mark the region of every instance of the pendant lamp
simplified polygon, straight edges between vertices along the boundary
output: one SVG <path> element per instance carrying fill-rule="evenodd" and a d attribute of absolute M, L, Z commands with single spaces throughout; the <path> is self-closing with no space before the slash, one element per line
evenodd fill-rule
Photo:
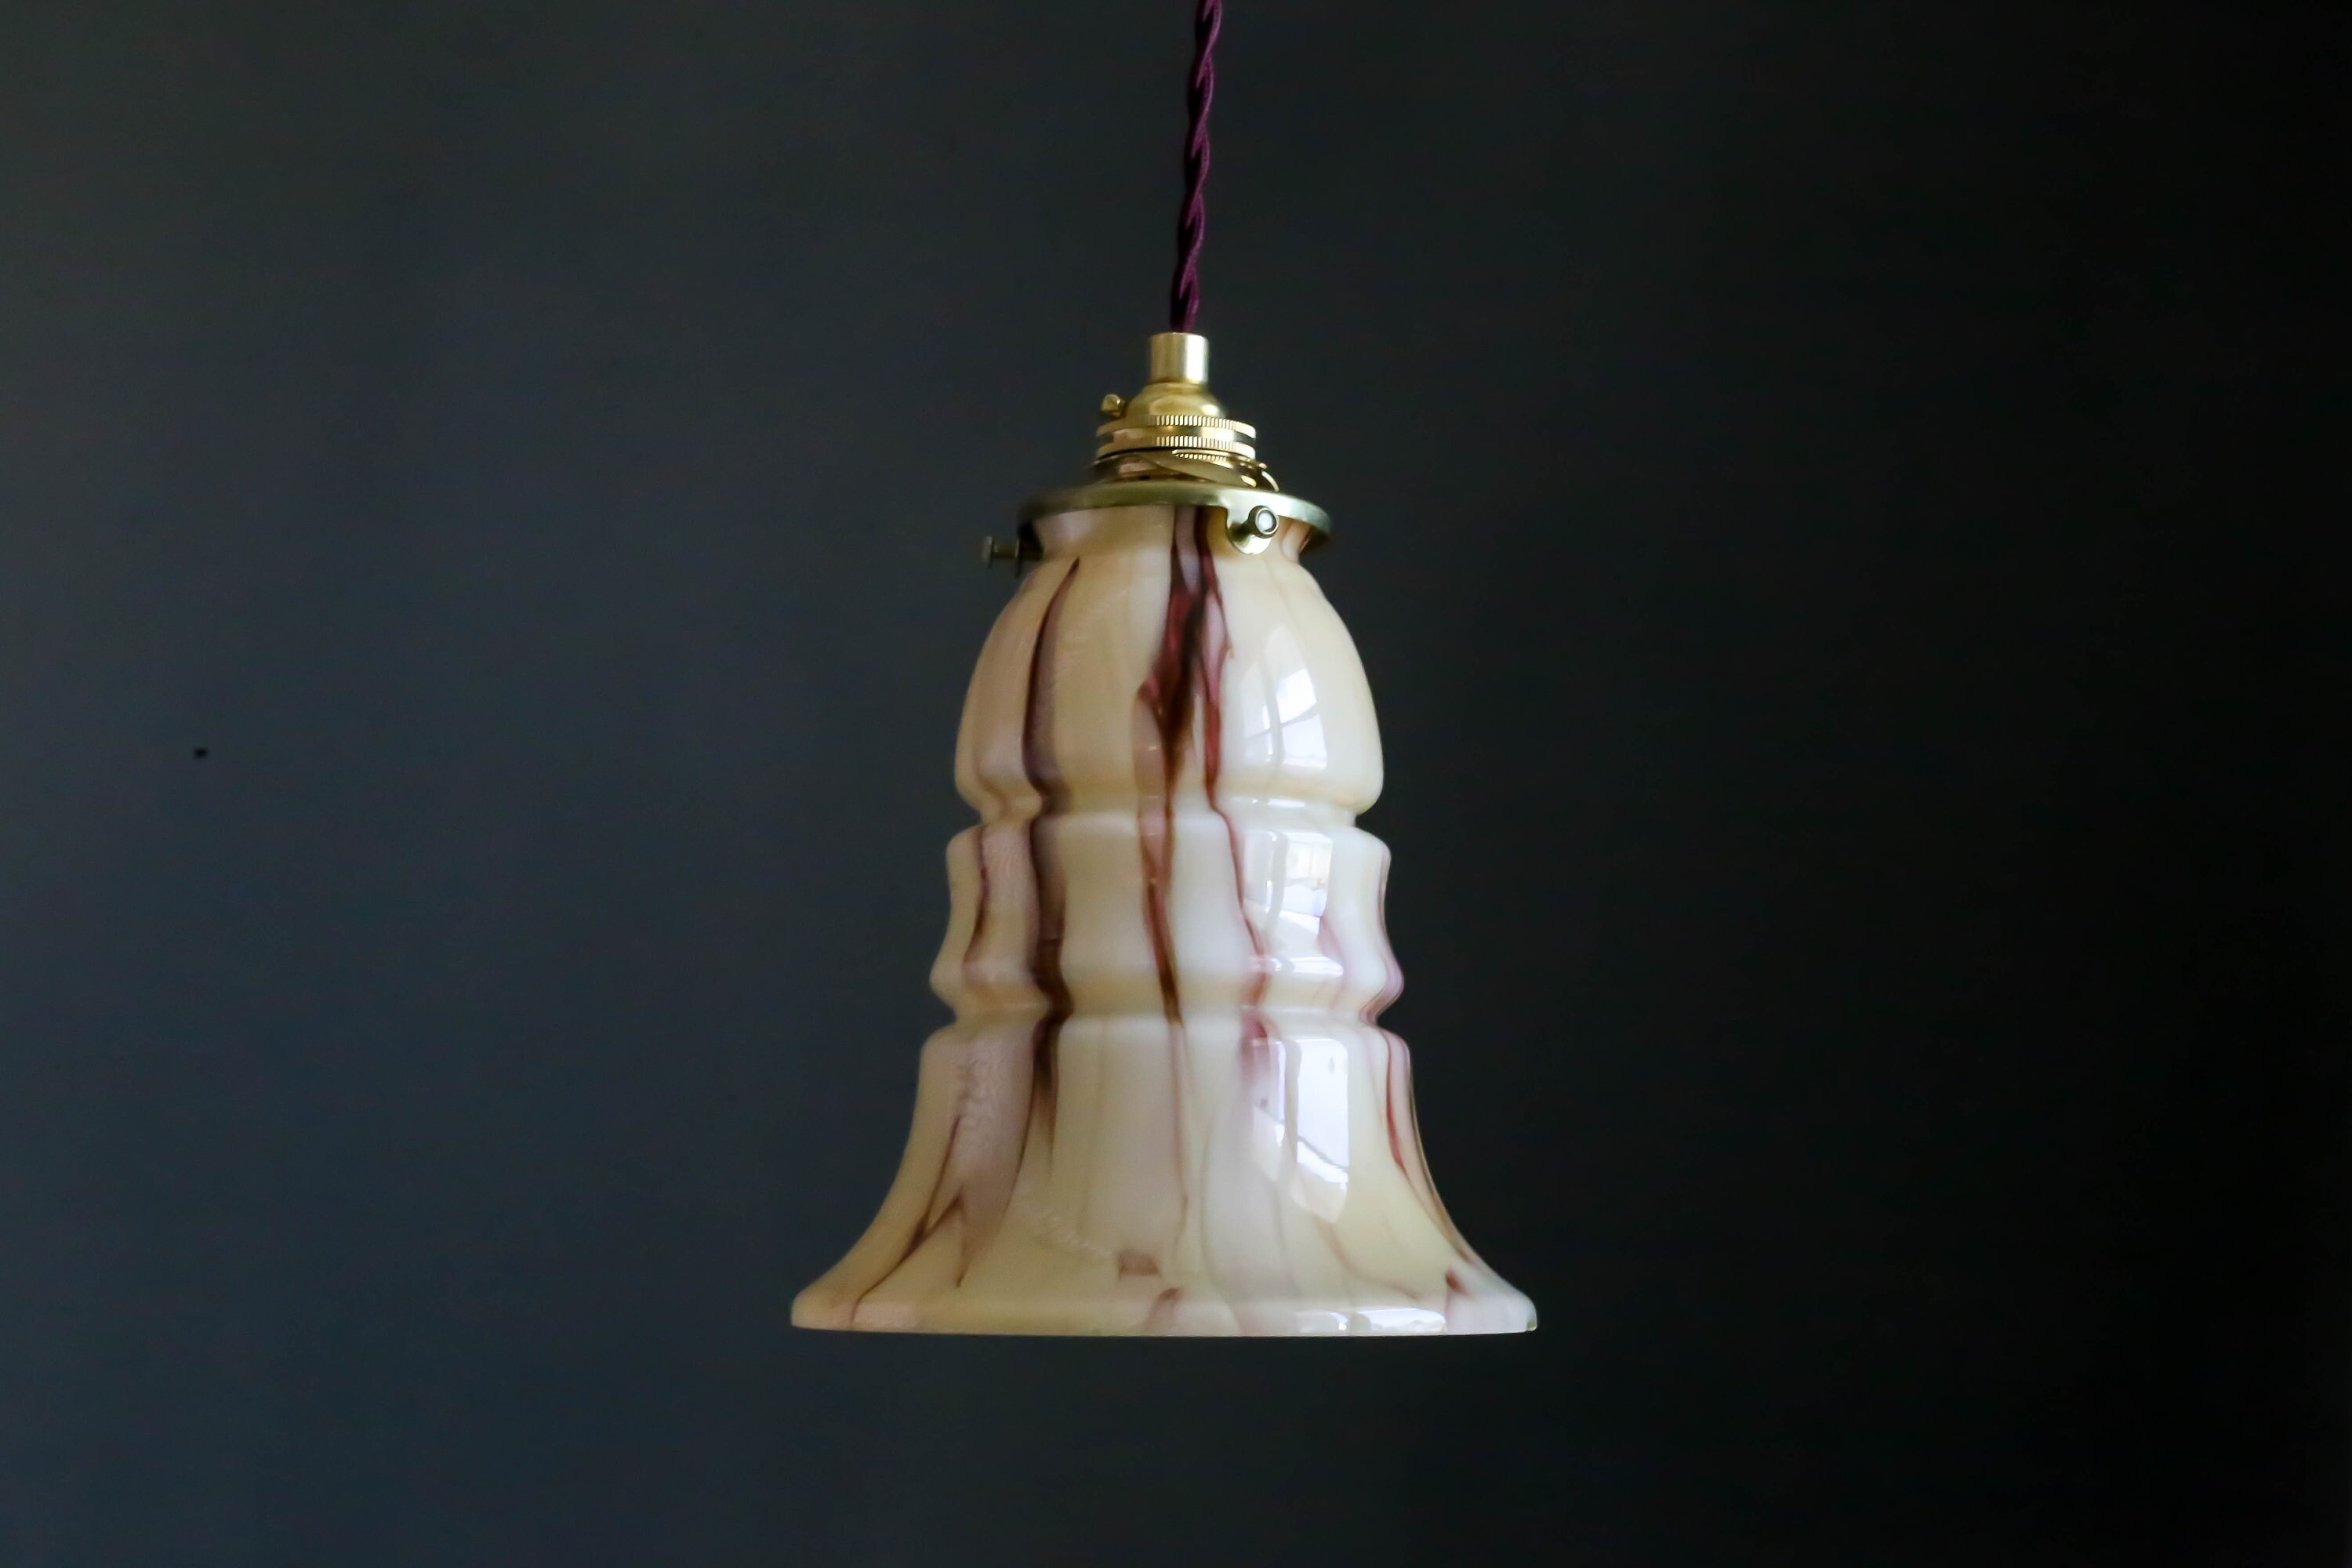
<path fill-rule="evenodd" d="M 1473 1254 L 1439 1204 L 1417 1138 L 1407 1047 L 1376 1021 L 1401 986 L 1381 912 L 1389 850 L 1354 823 L 1382 781 L 1373 703 L 1349 635 L 1299 559 L 1329 528 L 1323 510 L 1276 487 L 1255 437 L 1209 390 L 1207 340 L 1193 332 L 1220 5 L 1198 4 L 1171 330 L 1150 338 L 1149 380 L 1134 396 L 1104 399 L 1091 479 L 1028 502 L 1013 543 L 984 542 L 984 558 L 1011 560 L 1020 582 L 979 655 L 957 738 L 956 784 L 981 818 L 949 845 L 950 922 L 930 981 L 956 1017 L 923 1047 L 911 1132 L 898 1176 L 863 1239 L 793 1302 L 793 1323 L 821 1329 L 1097 1335 L 1462 1334 L 1531 1330 L 1533 1306 Z"/>

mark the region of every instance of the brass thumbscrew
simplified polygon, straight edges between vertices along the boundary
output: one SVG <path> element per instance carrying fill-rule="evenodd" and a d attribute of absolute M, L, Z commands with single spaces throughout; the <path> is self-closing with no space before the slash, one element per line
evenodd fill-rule
<path fill-rule="evenodd" d="M 992 568 L 999 562 L 1012 562 L 1017 574 L 1022 563 L 1041 558 L 1042 552 L 1028 541 L 1018 537 L 1008 542 L 987 535 L 982 542 L 980 558 L 983 567 Z"/>
<path fill-rule="evenodd" d="M 1260 553 L 1268 547 L 1280 530 L 1280 519 L 1270 508 L 1261 505 L 1253 508 L 1244 517 L 1228 520 L 1227 536 L 1236 550 L 1246 554 Z"/>

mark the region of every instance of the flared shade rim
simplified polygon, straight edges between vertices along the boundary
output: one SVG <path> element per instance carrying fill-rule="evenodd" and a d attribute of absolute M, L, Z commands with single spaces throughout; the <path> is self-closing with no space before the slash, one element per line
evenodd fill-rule
<path fill-rule="evenodd" d="M 934 1299 L 919 1301 L 844 1301 L 820 1284 L 796 1298 L 791 1316 L 795 1328 L 888 1333 L 1108 1338 L 1418 1338 L 1528 1332 L 1538 1327 L 1536 1309 L 1527 1297 L 1506 1287 L 1455 1300 L 1444 1308 L 1413 1304 L 1370 1305 L 1295 1298 L 1169 1300 L 1129 1295 L 1100 1300 L 1058 1297 L 1034 1300 Z"/>

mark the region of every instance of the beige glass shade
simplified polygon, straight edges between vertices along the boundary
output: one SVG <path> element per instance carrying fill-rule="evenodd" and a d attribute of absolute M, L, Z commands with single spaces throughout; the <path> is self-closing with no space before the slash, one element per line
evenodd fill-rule
<path fill-rule="evenodd" d="M 1408 1334 L 1507 1332 L 1534 1327 L 1533 1306 L 1472 1253 L 1444 1213 L 1422 1156 L 1405 1045 L 1375 1021 L 1401 984 L 1381 915 L 1388 849 L 1353 824 L 1382 782 L 1374 707 L 1349 635 L 1297 558 L 1308 530 L 1293 521 L 1254 553 L 1234 544 L 1215 506 L 1126 505 L 1045 517 L 1034 525 L 1044 553 L 992 628 L 971 685 L 958 744 L 957 784 L 982 818 L 950 844 L 950 922 L 931 980 L 956 1016 L 924 1047 L 911 1132 L 898 1175 L 865 1237 L 793 1303 L 793 1321 L 807 1328 L 1064 1334 Z"/>

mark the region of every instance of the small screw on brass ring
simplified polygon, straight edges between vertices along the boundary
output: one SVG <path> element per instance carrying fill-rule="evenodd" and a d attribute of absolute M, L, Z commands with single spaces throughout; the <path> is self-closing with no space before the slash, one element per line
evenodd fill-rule
<path fill-rule="evenodd" d="M 1012 563 L 1017 574 L 1023 563 L 1037 558 L 1038 552 L 1026 541 L 1017 537 L 1010 544 L 992 536 L 985 536 L 982 542 L 980 558 L 983 567 L 992 568 L 1000 561 Z"/>
<path fill-rule="evenodd" d="M 1228 520 L 1227 537 L 1236 550 L 1246 554 L 1260 553 L 1268 547 L 1280 530 L 1280 519 L 1270 508 L 1261 505 L 1253 508 L 1244 517 Z"/>

